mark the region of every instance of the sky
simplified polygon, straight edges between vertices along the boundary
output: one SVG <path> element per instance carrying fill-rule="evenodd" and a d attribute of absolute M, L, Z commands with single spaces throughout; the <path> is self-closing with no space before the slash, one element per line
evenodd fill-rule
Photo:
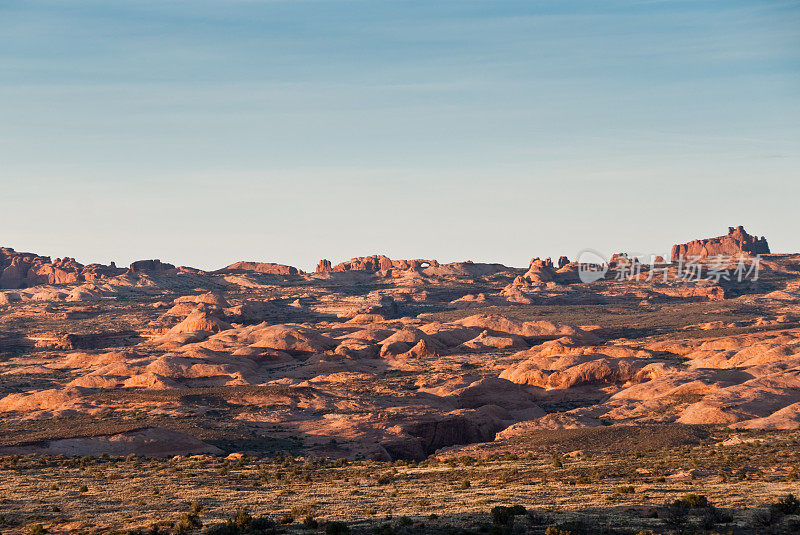
<path fill-rule="evenodd" d="M 0 245 L 56 257 L 122 265 L 147 257 L 207 269 L 242 260 L 273 261 L 312 270 L 320 258 L 338 261 L 379 252 L 395 258 L 490 261 L 522 267 L 533 257 L 576 255 L 581 249 L 663 255 L 673 243 L 723 234 L 734 224 L 768 238 L 773 252 L 800 252 L 800 1 L 724 1 L 290 0 L 0 0 Z"/>

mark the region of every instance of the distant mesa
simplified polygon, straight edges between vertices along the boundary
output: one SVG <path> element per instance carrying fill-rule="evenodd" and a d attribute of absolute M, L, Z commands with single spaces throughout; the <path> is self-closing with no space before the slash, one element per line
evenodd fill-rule
<path fill-rule="evenodd" d="M 174 265 L 162 262 L 158 259 L 152 259 L 148 260 L 138 260 L 130 264 L 130 271 L 135 272 L 160 272 L 175 269 Z"/>
<path fill-rule="evenodd" d="M 295 267 L 275 263 L 261 262 L 240 261 L 216 271 L 216 273 L 256 272 L 260 273 L 278 275 L 296 275 L 301 272 Z"/>
<path fill-rule="evenodd" d="M 737 227 L 729 227 L 728 235 L 712 238 L 692 241 L 685 244 L 677 244 L 672 247 L 671 255 L 672 261 L 677 261 L 681 258 L 696 257 L 705 258 L 718 255 L 731 256 L 766 254 L 771 254 L 767 241 L 764 237 L 759 238 L 749 235 L 741 225 Z"/>

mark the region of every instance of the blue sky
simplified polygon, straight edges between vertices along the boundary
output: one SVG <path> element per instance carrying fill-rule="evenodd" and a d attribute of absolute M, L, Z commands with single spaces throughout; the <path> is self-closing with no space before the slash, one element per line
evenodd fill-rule
<path fill-rule="evenodd" d="M 733 224 L 767 236 L 774 251 L 800 251 L 797 210 L 800 187 L 800 2 L 745 1 L 418 1 L 260 0 L 190 1 L 0 1 L 0 244 L 22 250 L 118 264 L 153 257 L 196 267 L 218 267 L 240 259 L 283 262 L 309 269 L 323 256 L 334 261 L 365 254 L 500 262 L 523 267 L 532 256 L 573 255 L 586 246 L 605 251 L 665 252 L 673 242 L 722 234 Z"/>

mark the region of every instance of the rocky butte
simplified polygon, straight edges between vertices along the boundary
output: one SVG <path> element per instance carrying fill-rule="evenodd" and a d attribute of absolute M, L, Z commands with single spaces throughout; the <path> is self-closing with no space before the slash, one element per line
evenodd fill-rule
<path fill-rule="evenodd" d="M 685 244 L 677 244 L 672 247 L 671 256 L 673 262 L 681 258 L 697 257 L 704 258 L 720 255 L 731 257 L 742 255 L 770 254 L 770 250 L 767 241 L 764 237 L 758 238 L 747 233 L 742 225 L 735 227 L 729 227 L 728 235 L 699 240 L 694 240 Z"/>

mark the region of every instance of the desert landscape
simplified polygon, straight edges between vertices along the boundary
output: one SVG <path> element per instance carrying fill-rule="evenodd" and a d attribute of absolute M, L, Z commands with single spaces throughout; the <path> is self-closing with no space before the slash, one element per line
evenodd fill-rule
<path fill-rule="evenodd" d="M 725 235 L 674 245 L 671 258 L 645 262 L 620 252 L 603 265 L 588 265 L 569 258 L 534 258 L 526 269 L 474 262 L 440 263 L 433 259 L 396 260 L 378 254 L 336 263 L 322 259 L 313 273 L 269 262 L 239 261 L 212 272 L 155 260 L 139 260 L 125 268 L 0 249 L 0 484 L 1 533 L 548 533 L 800 533 L 800 410 L 800 254 L 771 254 L 767 240 L 732 226 Z M 587 269 L 602 270 L 599 280 L 584 282 Z"/>
<path fill-rule="evenodd" d="M 0 0 L 0 535 L 800 535 L 800 64 L 800 0 Z"/>

